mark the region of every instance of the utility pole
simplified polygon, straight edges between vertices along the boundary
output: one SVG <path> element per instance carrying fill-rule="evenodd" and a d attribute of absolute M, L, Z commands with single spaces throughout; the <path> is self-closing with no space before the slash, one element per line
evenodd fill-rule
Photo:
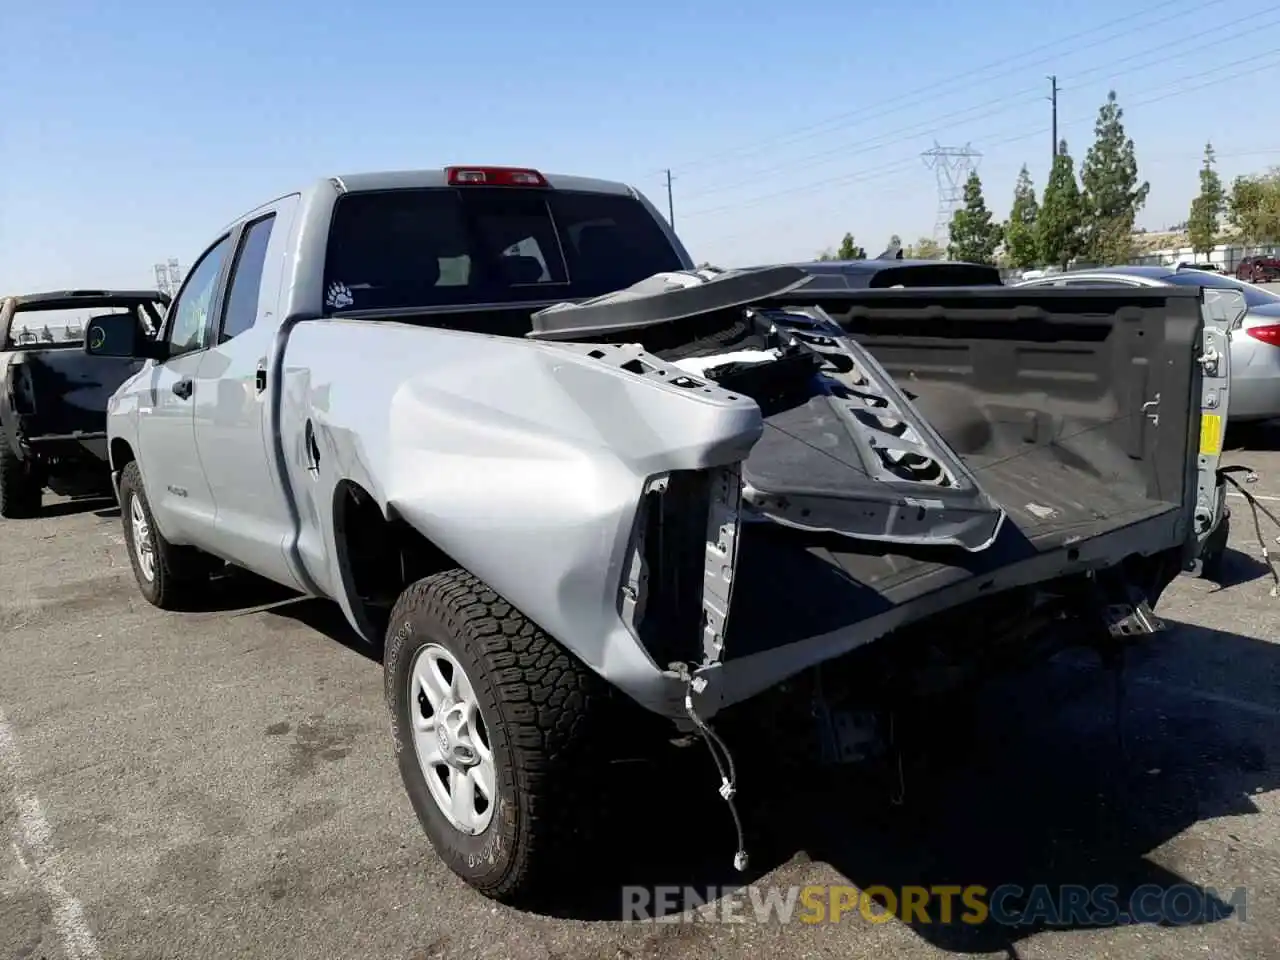
<path fill-rule="evenodd" d="M 669 223 L 674 229 L 674 213 L 672 184 L 673 178 L 670 169 L 665 170 L 666 180 L 666 186 L 668 202 Z"/>
<path fill-rule="evenodd" d="M 1048 77 L 1051 83 L 1051 94 L 1049 98 L 1052 106 L 1052 134 L 1051 157 L 1051 169 L 1056 160 L 1059 148 L 1058 129 L 1058 96 L 1059 90 L 1056 75 L 1052 75 Z"/>

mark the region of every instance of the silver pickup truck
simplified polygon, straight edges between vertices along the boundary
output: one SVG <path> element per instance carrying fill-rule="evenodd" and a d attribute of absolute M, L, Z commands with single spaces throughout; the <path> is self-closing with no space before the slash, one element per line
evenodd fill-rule
<path fill-rule="evenodd" d="M 507 168 L 455 168 L 328 178 L 241 216 L 198 257 L 155 340 L 122 319 L 102 317 L 85 332 L 87 352 L 147 361 L 109 401 L 109 454 L 138 587 L 164 610 L 197 606 L 214 567 L 228 562 L 304 593 L 334 600 L 367 643 L 382 649 L 395 755 L 414 810 L 444 861 L 486 896 L 517 902 L 544 892 L 596 804 L 592 773 L 647 723 L 724 750 L 708 721 L 784 688 L 836 699 L 841 666 L 869 649 L 902 667 L 938 661 L 981 666 L 1056 638 L 1106 648 L 1158 630 L 1152 608 L 1222 513 L 1216 470 L 1227 403 L 1226 330 L 1243 305 L 1217 291 L 912 287 L 909 261 L 864 289 L 820 282 L 798 267 L 700 272 L 649 201 L 623 184 Z M 847 726 L 832 723 L 814 734 L 839 746 Z M 721 794 L 732 803 L 735 786 L 727 764 Z"/>

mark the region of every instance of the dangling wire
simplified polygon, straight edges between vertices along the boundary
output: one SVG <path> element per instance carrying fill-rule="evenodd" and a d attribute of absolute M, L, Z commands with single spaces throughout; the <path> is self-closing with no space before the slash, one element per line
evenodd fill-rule
<path fill-rule="evenodd" d="M 1261 550 L 1262 559 L 1267 566 L 1273 581 L 1273 586 L 1270 592 L 1271 597 L 1280 597 L 1280 575 L 1268 548 L 1267 539 L 1262 529 L 1259 514 L 1264 515 L 1280 529 L 1280 518 L 1264 505 L 1237 480 L 1230 473 L 1247 472 L 1251 477 L 1255 476 L 1253 469 L 1242 465 L 1221 469 L 1219 473 L 1223 480 L 1232 485 L 1250 505 L 1254 528 Z"/>
<path fill-rule="evenodd" d="M 691 676 L 684 700 L 686 714 L 699 732 L 709 749 L 721 778 L 720 794 L 729 807 L 735 826 L 738 847 L 734 857 L 734 868 L 743 873 L 748 867 L 748 856 L 745 846 L 745 831 L 734 801 L 736 791 L 736 773 L 732 757 L 722 738 L 697 714 L 693 701 L 696 680 Z"/>

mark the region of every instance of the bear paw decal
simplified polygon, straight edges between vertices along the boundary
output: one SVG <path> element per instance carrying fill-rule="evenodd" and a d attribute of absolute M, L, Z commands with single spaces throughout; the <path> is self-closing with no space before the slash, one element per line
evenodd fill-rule
<path fill-rule="evenodd" d="M 326 297 L 326 304 L 332 309 L 343 309 L 351 306 L 354 302 L 354 297 L 349 287 L 339 281 L 329 284 Z"/>

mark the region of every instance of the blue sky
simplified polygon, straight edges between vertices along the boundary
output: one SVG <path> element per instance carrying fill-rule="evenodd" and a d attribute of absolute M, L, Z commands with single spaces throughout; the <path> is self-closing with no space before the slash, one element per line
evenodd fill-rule
<path fill-rule="evenodd" d="M 326 174 L 469 163 L 503 163 L 629 180 L 665 209 L 664 168 L 674 170 L 676 227 L 696 258 L 726 265 L 810 257 L 848 231 L 875 251 L 895 232 L 908 241 L 932 230 L 937 203 L 935 178 L 918 156 L 935 141 L 976 147 L 989 204 L 1003 217 L 1022 162 L 1042 188 L 1050 156 L 1048 73 L 1060 77 L 1060 131 L 1079 161 L 1092 138 L 1093 119 L 1110 86 L 1117 90 L 1152 195 L 1139 223 L 1154 229 L 1185 218 L 1205 140 L 1214 142 L 1224 178 L 1280 164 L 1280 135 L 1270 114 L 1280 79 L 1280 9 L 1266 0 L 1083 0 L 1069 8 L 1019 2 L 878 4 L 859 14 L 854 4 L 815 0 L 802 6 L 762 0 L 663 0 L 617 5 L 558 2 L 413 3 L 285 0 L 186 5 L 138 0 L 121 6 L 50 0 L 37 4 L 6 4 L 0 31 L 7 41 L 0 63 L 0 290 L 153 283 L 152 264 L 172 256 L 187 265 L 225 222 L 263 201 Z"/>

